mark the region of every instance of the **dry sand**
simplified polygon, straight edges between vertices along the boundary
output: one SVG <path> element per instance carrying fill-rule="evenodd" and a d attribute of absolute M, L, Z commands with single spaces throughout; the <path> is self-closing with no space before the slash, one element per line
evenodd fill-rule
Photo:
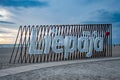
<path fill-rule="evenodd" d="M 113 60 L 113 61 L 91 62 L 85 63 L 73 64 L 58 66 L 46 68 L 34 70 L 20 73 L 12 75 L 1 77 L 0 76 L 0 80 L 120 80 L 120 60 Z"/>
<path fill-rule="evenodd" d="M 120 60 L 115 60 L 111 61 L 93 62 L 86 63 L 74 64 L 59 66 L 47 68 L 40 69 L 26 72 L 16 74 L 2 77 L 0 77 L 0 80 L 120 80 Z M 9 64 L 9 60 L 11 55 L 12 49 L 13 48 L 0 48 L 0 69 L 3 69 L 17 66 L 30 65 L 28 64 Z M 115 46 L 117 47 L 113 47 L 113 57 L 120 57 L 120 46 Z"/>
<path fill-rule="evenodd" d="M 29 63 L 25 64 L 9 64 L 9 61 L 13 48 L 0 48 L 0 69 L 3 69 L 13 67 L 27 65 L 29 65 Z M 115 46 L 111 47 L 114 49 L 112 49 L 113 53 L 112 51 L 113 55 L 111 56 L 116 57 L 120 57 L 120 46 L 116 46 L 114 47 Z"/>
<path fill-rule="evenodd" d="M 29 65 L 29 63 L 25 64 L 9 64 L 10 57 L 12 53 L 13 48 L 0 48 L 0 69 L 3 69 L 13 67 L 27 65 Z"/>
<path fill-rule="evenodd" d="M 113 55 L 111 56 L 116 57 L 120 57 L 120 46 L 116 46 L 114 47 L 113 45 L 112 49 L 112 53 Z"/>

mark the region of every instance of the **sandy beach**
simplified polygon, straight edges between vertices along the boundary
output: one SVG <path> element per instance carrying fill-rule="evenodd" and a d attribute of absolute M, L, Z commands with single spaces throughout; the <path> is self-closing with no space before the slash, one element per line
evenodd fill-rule
<path fill-rule="evenodd" d="M 29 63 L 25 63 L 24 65 L 24 63 L 20 64 L 19 63 L 13 64 L 9 64 L 10 57 L 12 53 L 13 48 L 11 47 L 12 48 L 7 48 L 3 47 L 5 48 L 0 48 L 0 69 L 3 69 L 11 67 L 21 66 L 25 65 L 29 65 Z M 113 46 L 112 49 L 112 57 L 120 57 L 120 46 Z"/>
<path fill-rule="evenodd" d="M 0 0 L 0 80 L 120 80 L 120 36 L 119 38 L 120 32 L 120 0 L 62 0 Z"/>
<path fill-rule="evenodd" d="M 57 66 L 46 68 L 39 69 L 25 72 L 20 73 L 6 76 L 0 77 L 0 80 L 9 80 L 7 79 L 12 80 L 119 80 L 120 78 L 120 66 L 119 68 L 120 64 L 120 60 L 115 60 L 111 61 L 107 61 L 101 62 L 102 61 L 96 62 L 83 63 L 77 64 L 71 64 L 67 65 Z"/>
<path fill-rule="evenodd" d="M 3 69 L 13 67 L 19 66 L 28 65 L 30 63 L 22 64 L 16 64 L 18 63 L 14 64 L 9 64 L 10 57 L 12 53 L 13 48 L 0 48 L 0 69 Z"/>
<path fill-rule="evenodd" d="M 110 61 L 106 61 L 90 62 L 77 64 L 73 64 L 58 66 L 51 67 L 45 68 L 29 71 L 16 74 L 12 75 L 11 75 L 0 77 L 0 80 L 29 80 L 27 79 L 32 80 L 82 80 L 80 79 L 85 80 L 119 80 L 120 78 L 120 66 L 119 68 L 120 64 L 120 60 L 114 60 Z M 28 63 L 20 64 L 9 64 L 9 60 L 11 55 L 12 49 L 13 48 L 0 48 L 0 70 L 6 69 L 9 68 L 21 66 L 26 65 L 32 65 Z M 120 46 L 115 46 L 115 47 L 113 46 L 112 52 L 113 50 L 113 55 L 111 56 L 116 57 L 120 57 Z"/>

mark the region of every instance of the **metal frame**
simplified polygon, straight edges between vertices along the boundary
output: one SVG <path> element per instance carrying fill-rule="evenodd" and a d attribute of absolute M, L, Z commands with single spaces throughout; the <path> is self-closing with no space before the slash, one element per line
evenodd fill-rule
<path fill-rule="evenodd" d="M 59 34 L 63 36 L 64 38 L 67 35 L 71 35 L 79 37 L 83 36 L 85 36 L 81 34 L 81 32 L 86 30 L 87 32 L 87 30 L 92 32 L 93 31 L 97 30 L 100 33 L 97 35 L 102 35 L 101 32 L 105 32 L 104 33 L 108 31 L 109 33 L 110 31 L 110 36 L 107 36 L 103 35 L 104 39 L 104 50 L 101 52 L 97 52 L 94 50 L 93 49 L 93 54 L 90 58 L 107 57 L 113 56 L 112 55 L 112 24 L 81 24 L 77 25 L 43 25 L 37 26 L 39 25 L 35 26 L 34 25 L 32 26 L 20 26 L 18 31 L 14 46 L 10 59 L 9 63 L 34 63 L 45 62 L 58 61 L 69 60 L 82 59 L 86 59 L 85 55 L 87 54 L 85 53 L 81 53 L 77 50 L 73 52 L 75 53 L 69 53 L 68 58 L 69 59 L 64 59 L 64 52 L 62 53 L 56 54 L 53 52 L 51 50 L 49 54 L 28 54 L 29 47 L 30 45 L 31 33 L 33 28 L 36 28 L 37 30 L 37 36 L 36 41 L 37 45 L 39 45 L 38 43 L 43 36 L 44 38 L 45 34 L 49 35 L 48 34 L 50 30 L 50 28 L 53 28 L 53 26 L 56 30 L 56 28 L 60 30 L 61 31 L 56 33 L 58 34 L 50 34 L 51 38 L 52 38 L 57 35 Z M 72 29 L 70 32 L 70 27 L 72 27 Z M 38 47 L 39 46 L 35 47 L 38 48 Z"/>

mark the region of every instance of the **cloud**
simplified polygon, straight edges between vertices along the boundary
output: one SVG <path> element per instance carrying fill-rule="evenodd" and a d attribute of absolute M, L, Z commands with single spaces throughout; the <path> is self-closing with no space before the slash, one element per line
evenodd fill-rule
<path fill-rule="evenodd" d="M 9 26 L 9 28 L 5 28 L 4 26 L 0 26 L 0 44 L 13 44 L 14 43 L 17 31 L 16 29 L 12 28 Z"/>
<path fill-rule="evenodd" d="M 0 14 L 0 17 L 2 17 L 4 16 Z"/>
<path fill-rule="evenodd" d="M 14 22 L 6 21 L 0 21 L 0 23 L 7 24 L 16 24 Z"/>
<path fill-rule="evenodd" d="M 9 32 L 1 30 L 0 29 L 0 33 L 9 33 Z"/>
<path fill-rule="evenodd" d="M 87 21 L 83 21 L 80 23 L 87 24 L 113 24 L 111 22 L 98 20 L 85 20 Z"/>
<path fill-rule="evenodd" d="M 98 15 L 98 19 L 106 22 L 112 22 L 112 23 L 116 22 L 120 22 L 120 12 L 116 11 L 112 11 L 111 13 L 111 11 L 107 11 L 107 10 L 102 9 L 97 11 Z"/>
<path fill-rule="evenodd" d="M 27 8 L 30 7 L 41 7 L 48 6 L 48 3 L 46 2 L 35 0 L 0 0 L 0 4 L 1 6 L 10 7 L 23 7 Z"/>
<path fill-rule="evenodd" d="M 120 7 L 119 5 L 120 1 L 118 0 L 109 0 L 111 1 L 103 0 L 68 0 L 70 1 L 66 0 L 0 0 L 0 16 L 1 14 L 0 19 L 0 25 L 5 25 L 6 28 L 18 29 L 19 25 L 24 25 L 43 24 L 68 24 L 91 23 L 91 24 L 94 23 L 98 24 L 102 23 L 106 24 L 107 23 L 112 23 L 113 25 L 113 41 L 118 42 L 120 42 L 120 39 L 118 38 L 120 31 L 119 32 L 120 28 Z M 2 21 L 14 22 L 16 24 L 14 25 L 10 25 L 7 23 L 6 22 L 7 26 L 4 24 L 6 23 Z M 41 7 L 45 7 L 46 8 L 41 8 Z M 115 4 L 114 6 L 112 5 Z M 114 37 L 115 36 L 117 37 Z"/>
<path fill-rule="evenodd" d="M 81 3 L 85 5 L 91 5 L 91 4 L 103 2 L 105 0 L 76 0 L 77 4 L 80 4 Z"/>
<path fill-rule="evenodd" d="M 17 30 L 15 29 L 6 28 L 3 26 L 1 26 L 0 29 L 0 37 L 12 36 L 12 37 L 16 34 Z M 9 33 L 9 34 L 8 35 L 8 33 Z"/>
<path fill-rule="evenodd" d="M 100 10 L 93 11 L 92 14 L 94 15 L 91 15 L 91 18 L 85 21 L 82 22 L 84 23 L 119 23 L 120 21 L 120 12 L 118 11 L 109 11 L 104 9 L 100 9 Z"/>
<path fill-rule="evenodd" d="M 113 44 L 118 43 L 120 43 L 120 38 L 118 37 L 120 32 L 120 11 L 116 11 L 112 10 L 112 11 L 104 9 L 99 9 L 90 13 L 92 14 L 90 18 L 82 22 L 82 23 L 95 24 L 112 24 L 112 28 L 113 26 L 112 30 L 113 42 L 112 40 Z"/>

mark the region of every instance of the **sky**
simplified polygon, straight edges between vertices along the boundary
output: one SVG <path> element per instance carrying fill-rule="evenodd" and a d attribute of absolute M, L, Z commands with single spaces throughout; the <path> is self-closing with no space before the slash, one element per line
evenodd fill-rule
<path fill-rule="evenodd" d="M 113 44 L 120 44 L 120 22 L 120 0 L 0 0 L 0 44 L 13 44 L 17 35 L 17 32 L 20 25 L 39 25 L 48 24 L 46 25 L 53 24 L 98 24 L 103 23 L 108 24 L 112 24 L 112 40 Z"/>

